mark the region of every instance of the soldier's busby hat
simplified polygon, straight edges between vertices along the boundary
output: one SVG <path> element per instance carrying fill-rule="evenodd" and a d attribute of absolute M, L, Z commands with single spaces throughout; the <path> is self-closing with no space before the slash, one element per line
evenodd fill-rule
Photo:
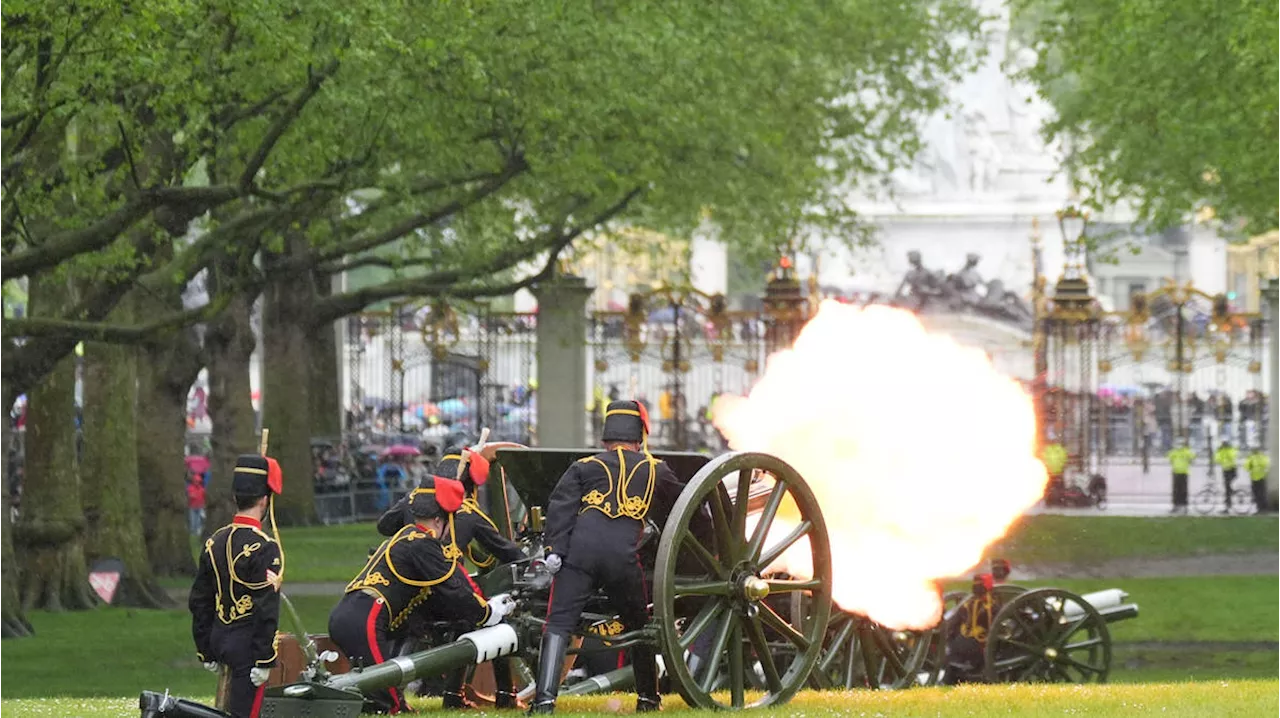
<path fill-rule="evenodd" d="M 255 454 L 246 454 L 238 457 L 233 474 L 233 493 L 238 496 L 255 497 L 265 496 L 271 493 L 280 494 L 282 490 L 283 475 L 279 465 L 275 459 Z"/>
<path fill-rule="evenodd" d="M 456 511 L 461 507 L 465 494 L 465 490 L 462 484 L 455 480 L 438 476 L 428 476 L 423 479 L 419 487 L 410 494 L 409 511 L 416 518 L 426 519 L 440 517 Z"/>
<path fill-rule="evenodd" d="M 490 469 L 489 462 L 480 454 L 466 447 L 456 446 L 446 450 L 445 454 L 435 468 L 433 474 L 447 478 L 461 478 L 465 484 L 468 480 L 476 486 L 483 485 L 487 480 Z M 464 465 L 462 473 L 459 473 L 459 463 Z"/>
<path fill-rule="evenodd" d="M 639 443 L 644 441 L 650 430 L 647 411 L 642 403 L 635 401 L 626 400 L 611 402 L 606 409 L 601 439 L 605 441 L 614 441 Z"/>

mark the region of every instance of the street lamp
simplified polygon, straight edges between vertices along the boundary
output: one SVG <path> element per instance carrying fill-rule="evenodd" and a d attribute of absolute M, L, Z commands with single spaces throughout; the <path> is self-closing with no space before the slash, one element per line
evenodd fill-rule
<path fill-rule="evenodd" d="M 1085 246 L 1088 215 L 1077 208 L 1073 205 L 1056 213 L 1064 243 L 1064 276 L 1078 277 L 1083 271 L 1085 263 Z"/>
<path fill-rule="evenodd" d="M 1074 314 L 1086 314 L 1092 299 L 1089 286 L 1084 274 L 1086 247 L 1086 234 L 1088 215 L 1074 206 L 1056 212 L 1063 240 L 1064 252 L 1064 265 L 1063 272 L 1056 284 L 1053 299 L 1056 312 L 1068 312 Z"/>

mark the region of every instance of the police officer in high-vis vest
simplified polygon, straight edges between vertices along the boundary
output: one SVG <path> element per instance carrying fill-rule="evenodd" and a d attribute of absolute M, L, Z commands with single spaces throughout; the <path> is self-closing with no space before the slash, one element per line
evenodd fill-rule
<path fill-rule="evenodd" d="M 344 595 L 329 617 L 329 636 L 346 654 L 354 666 L 371 666 L 393 657 L 393 642 L 401 638 L 412 617 L 419 612 L 433 620 L 451 620 L 477 627 L 495 625 L 514 608 L 514 602 L 504 593 L 487 601 L 476 589 L 454 558 L 447 556 L 442 541 L 450 514 L 461 506 L 465 492 L 459 481 L 429 476 L 411 493 L 408 506 L 415 522 L 399 529 L 376 550 L 366 565 L 348 585 Z M 366 692 L 366 708 L 395 714 L 408 709 L 399 688 Z"/>
<path fill-rule="evenodd" d="M 1229 442 L 1224 441 L 1214 455 L 1214 462 L 1221 468 L 1225 491 L 1225 507 L 1221 513 L 1230 514 L 1232 502 L 1232 484 L 1237 476 L 1238 452 Z"/>
<path fill-rule="evenodd" d="M 1188 476 L 1191 465 L 1195 457 L 1195 453 L 1187 444 L 1186 438 L 1181 438 L 1177 447 L 1167 453 L 1172 472 L 1173 483 L 1172 500 L 1173 506 L 1172 513 L 1186 513 L 1188 501 Z"/>
<path fill-rule="evenodd" d="M 572 464 L 561 477 L 549 499 L 546 518 L 545 542 L 546 566 L 555 576 L 541 648 L 533 713 L 554 713 L 561 670 L 570 635 L 578 625 L 585 603 L 598 586 L 603 588 L 627 631 L 641 629 L 648 621 L 648 601 L 644 573 L 637 550 L 658 483 L 679 483 L 666 464 L 647 453 L 649 423 L 646 409 L 636 401 L 614 401 L 607 407 L 602 435 L 605 451 Z M 637 713 L 660 709 L 655 653 L 651 645 L 641 644 L 630 649 L 638 696 Z"/>
<path fill-rule="evenodd" d="M 1064 480 L 1064 474 L 1068 461 L 1068 453 L 1066 449 L 1061 443 L 1054 441 L 1044 447 L 1042 458 L 1043 463 L 1049 476 L 1049 484 L 1046 491 L 1045 504 L 1051 506 L 1061 504 L 1061 497 L 1065 487 Z"/>
<path fill-rule="evenodd" d="M 1255 448 L 1245 461 L 1245 469 L 1249 474 L 1251 481 L 1251 487 L 1255 504 L 1255 513 L 1263 513 L 1267 505 L 1266 479 L 1269 474 L 1271 462 L 1268 456 L 1259 448 Z"/>
<path fill-rule="evenodd" d="M 217 530 L 205 543 L 189 598 L 197 655 L 207 669 L 216 672 L 220 663 L 231 671 L 226 709 L 234 718 L 257 718 L 269 673 L 277 658 L 276 641 L 284 557 L 277 538 L 262 531 L 262 520 L 271 513 L 273 497 L 282 491 L 282 473 L 276 460 L 258 455 L 239 456 L 233 474 L 233 492 L 237 510 L 230 524 Z"/>

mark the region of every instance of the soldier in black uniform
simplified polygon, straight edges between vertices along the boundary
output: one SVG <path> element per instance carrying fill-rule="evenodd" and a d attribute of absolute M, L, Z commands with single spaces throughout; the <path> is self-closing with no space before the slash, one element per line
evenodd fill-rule
<path fill-rule="evenodd" d="M 460 572 L 467 576 L 463 556 L 467 558 L 478 568 L 484 570 L 500 563 L 509 563 L 526 557 L 519 546 L 501 534 L 494 523 L 479 506 L 475 497 L 475 489 L 486 482 L 489 474 L 489 463 L 483 456 L 467 448 L 454 447 L 448 450 L 434 470 L 436 476 L 451 478 L 460 475 L 465 494 L 461 507 L 450 515 L 442 542 L 446 556 L 458 560 Z M 493 664 L 496 688 L 495 708 L 518 708 L 509 661 L 499 658 Z M 412 522 L 408 507 L 408 496 L 389 508 L 378 521 L 377 528 L 382 535 L 390 536 L 406 524 Z M 462 693 L 467 667 L 449 673 L 444 690 L 443 708 L 467 708 L 472 707 Z M 484 595 L 473 582 L 475 592 Z M 484 553 L 476 553 L 476 543 Z"/>
<path fill-rule="evenodd" d="M 276 636 L 284 559 L 279 543 L 262 531 L 262 519 L 269 513 L 272 496 L 282 491 L 282 474 L 276 460 L 257 455 L 239 456 L 233 475 L 233 491 L 238 511 L 230 524 L 219 529 L 206 541 L 189 599 L 197 655 L 207 669 L 217 672 L 219 663 L 229 668 L 230 680 L 226 710 L 235 718 L 257 718 L 267 677 L 276 660 Z"/>
<path fill-rule="evenodd" d="M 431 620 L 454 620 L 479 627 L 496 625 L 515 605 L 505 593 L 486 602 L 454 558 L 447 557 L 441 541 L 450 514 L 461 506 L 465 491 L 458 481 L 430 476 L 410 495 L 409 508 L 415 523 L 402 527 L 378 548 L 360 573 L 347 586 L 346 593 L 330 615 L 329 636 L 356 666 L 371 666 L 394 656 L 392 642 L 402 637 L 410 617 L 420 613 Z M 399 689 L 366 693 L 366 711 L 395 713 L 409 709 Z"/>
<path fill-rule="evenodd" d="M 597 587 L 602 585 L 627 631 L 641 629 L 648 621 L 647 587 L 637 549 L 658 483 L 679 484 L 666 464 L 650 455 L 647 450 L 648 418 L 645 408 L 635 401 L 614 401 L 607 407 L 602 434 L 605 451 L 574 463 L 560 479 L 549 500 L 546 519 L 545 548 L 547 569 L 555 574 L 537 674 L 537 691 L 531 713 L 553 713 L 569 636 L 577 626 L 587 600 Z M 641 644 L 630 649 L 638 696 L 636 712 L 654 711 L 660 708 L 656 663 L 653 647 Z"/>
<path fill-rule="evenodd" d="M 489 473 L 489 463 L 483 456 L 467 448 L 455 447 L 448 450 L 434 470 L 436 476 L 452 478 L 458 475 L 458 465 L 461 461 L 464 465 L 460 480 L 466 490 L 462 505 L 452 516 L 446 531 L 452 539 L 453 545 L 479 569 L 488 569 L 500 563 L 510 563 L 526 557 L 519 546 L 501 534 L 496 525 L 485 513 L 476 500 L 476 488 L 486 483 Z M 402 527 L 413 522 L 408 507 L 407 496 L 395 504 L 378 519 L 377 530 L 384 536 L 391 536 Z M 473 542 L 483 550 L 478 553 Z"/>

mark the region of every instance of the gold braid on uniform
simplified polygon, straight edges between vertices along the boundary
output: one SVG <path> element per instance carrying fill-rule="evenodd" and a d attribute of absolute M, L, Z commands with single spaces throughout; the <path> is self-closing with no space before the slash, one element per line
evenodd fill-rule
<path fill-rule="evenodd" d="M 600 511 L 610 518 L 615 519 L 624 516 L 642 521 L 647 515 L 656 483 L 656 467 L 659 460 L 650 454 L 647 442 L 647 431 L 642 436 L 641 452 L 645 457 L 643 464 L 648 466 L 648 475 L 643 496 L 632 496 L 627 491 L 627 487 L 640 465 L 633 466 L 629 472 L 626 468 L 624 450 L 620 447 L 616 448 L 619 464 L 619 475 L 616 481 L 606 464 L 595 457 L 588 457 L 579 461 L 584 462 L 595 462 L 603 468 L 610 483 L 608 495 L 594 490 L 583 497 L 584 505 L 579 514 L 591 509 Z M 627 415 L 641 417 L 640 411 L 628 409 L 615 409 L 606 412 L 605 419 L 614 414 Z"/>
<path fill-rule="evenodd" d="M 498 529 L 496 525 L 479 506 L 478 502 L 472 497 L 464 498 L 463 503 L 459 510 L 461 512 L 475 514 L 487 522 L 498 532 Z M 480 569 L 488 568 L 496 563 L 496 557 L 491 555 L 486 556 L 481 559 L 477 558 L 475 552 L 475 542 L 471 542 L 466 548 L 466 554 L 468 559 Z"/>
<path fill-rule="evenodd" d="M 269 513 L 271 521 L 272 531 L 272 537 L 277 545 L 280 555 L 280 569 L 277 573 L 276 583 L 283 584 L 285 565 L 285 555 L 282 543 L 280 539 L 277 522 L 275 517 L 274 508 L 274 492 L 268 492 L 269 504 Z M 237 467 L 235 471 L 266 476 L 270 473 L 265 470 L 253 467 Z M 263 456 L 265 459 L 266 455 L 264 452 Z"/>

